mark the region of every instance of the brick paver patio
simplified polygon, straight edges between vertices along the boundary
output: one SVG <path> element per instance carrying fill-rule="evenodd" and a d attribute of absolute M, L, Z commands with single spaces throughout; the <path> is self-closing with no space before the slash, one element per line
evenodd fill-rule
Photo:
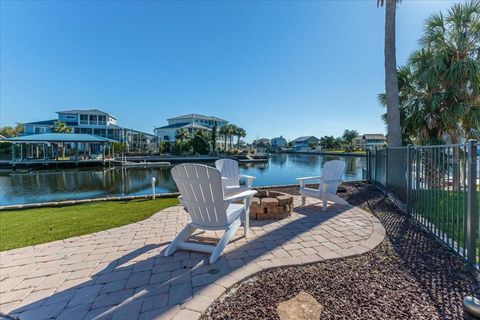
<path fill-rule="evenodd" d="M 184 319 L 198 319 L 203 311 L 230 286 L 261 270 L 279 266 L 303 264 L 364 253 L 372 249 L 382 241 L 385 235 L 384 228 L 374 216 L 356 207 L 330 207 L 327 212 L 321 212 L 321 205 L 310 200 L 305 207 L 297 207 L 291 217 L 280 221 L 251 221 L 251 231 L 249 237 L 244 239 L 242 227 L 219 259 L 214 265 L 207 265 L 207 254 L 179 251 L 169 257 L 163 257 L 162 252 L 187 221 L 189 217 L 180 206 L 168 208 L 141 222 L 84 236 L 4 252 L 0 252 L 0 311 L 25 319 Z M 214 236 L 214 232 L 197 234 L 199 238 L 207 239 Z M 301 198 L 295 197 L 294 202 L 298 206 Z"/>

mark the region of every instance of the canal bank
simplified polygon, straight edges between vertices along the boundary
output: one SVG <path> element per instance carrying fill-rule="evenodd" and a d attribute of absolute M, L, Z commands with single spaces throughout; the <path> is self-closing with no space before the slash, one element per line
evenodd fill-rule
<path fill-rule="evenodd" d="M 130 166 L 137 163 L 140 167 L 157 163 L 172 164 L 193 162 L 204 163 L 212 163 L 221 158 L 231 158 L 243 163 L 264 163 L 268 162 L 268 156 L 234 156 L 230 155 L 208 156 L 189 156 L 185 157 L 175 156 L 126 156 L 122 158 L 88 159 L 77 160 L 77 159 L 72 160 L 68 159 L 59 160 L 53 159 L 31 160 L 27 159 L 20 161 L 7 161 L 9 160 L 0 161 L 0 170 L 12 170 L 25 169 L 29 170 L 56 169 L 84 167 L 105 167 L 109 168 L 113 167 Z"/>
<path fill-rule="evenodd" d="M 176 192 L 176 186 L 170 174 L 170 167 L 130 167 L 75 167 L 45 170 L 34 170 L 36 169 L 0 172 L 0 206 L 67 201 L 71 200 L 131 196 L 143 196 L 152 194 L 151 180 L 155 177 L 155 194 L 160 194 Z M 254 187 L 293 184 L 297 182 L 296 178 L 304 176 L 312 176 L 321 175 L 321 169 L 326 161 L 336 159 L 344 160 L 347 164 L 344 176 L 344 181 L 353 181 L 362 180 L 362 169 L 366 169 L 366 161 L 364 157 L 350 157 L 304 154 L 271 154 L 266 162 L 240 163 L 240 170 L 242 174 L 255 176 Z"/>

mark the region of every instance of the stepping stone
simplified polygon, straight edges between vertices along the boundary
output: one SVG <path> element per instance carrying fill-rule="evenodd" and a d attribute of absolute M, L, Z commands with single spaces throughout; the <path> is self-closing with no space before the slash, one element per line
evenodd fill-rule
<path fill-rule="evenodd" d="M 303 291 L 302 291 L 291 299 L 280 303 L 277 307 L 277 314 L 281 320 L 319 320 L 324 307 L 311 295 Z"/>

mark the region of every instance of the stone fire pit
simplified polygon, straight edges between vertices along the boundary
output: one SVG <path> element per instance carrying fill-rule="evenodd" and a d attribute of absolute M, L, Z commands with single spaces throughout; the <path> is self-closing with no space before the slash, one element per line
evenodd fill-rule
<path fill-rule="evenodd" d="M 250 218 L 260 220 L 278 220 L 289 217 L 293 210 L 293 196 L 284 193 L 273 191 L 261 190 L 257 190 L 257 193 L 253 199 L 250 209 Z"/>

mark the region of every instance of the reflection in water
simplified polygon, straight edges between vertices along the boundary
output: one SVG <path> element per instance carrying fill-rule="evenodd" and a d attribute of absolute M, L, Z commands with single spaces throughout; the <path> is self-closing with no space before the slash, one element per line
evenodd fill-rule
<path fill-rule="evenodd" d="M 170 168 L 128 168 L 98 169 L 87 169 L 49 170 L 24 173 L 8 173 L 0 174 L 0 205 L 6 205 L 55 201 L 128 195 L 140 195 L 151 194 L 151 178 L 155 177 L 157 182 L 156 187 L 156 193 L 163 193 L 177 190 L 170 173 Z M 321 175 L 321 169 L 326 161 L 336 159 L 346 160 L 347 165 L 344 180 L 362 180 L 362 170 L 365 166 L 365 158 L 359 157 L 326 156 L 316 155 L 282 154 L 271 155 L 268 163 L 255 163 L 241 164 L 241 173 L 257 177 L 253 185 L 257 186 L 291 184 L 296 183 L 296 178 L 306 176 Z"/>

